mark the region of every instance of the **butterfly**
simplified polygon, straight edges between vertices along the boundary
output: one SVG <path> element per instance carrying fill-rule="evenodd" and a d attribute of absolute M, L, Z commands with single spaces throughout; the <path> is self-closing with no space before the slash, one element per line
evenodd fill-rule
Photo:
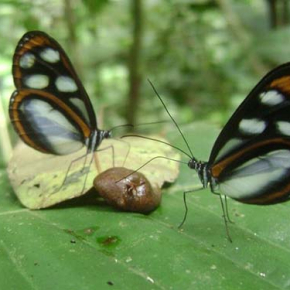
<path fill-rule="evenodd" d="M 14 128 L 20 137 L 26 144 L 40 152 L 57 155 L 66 155 L 80 150 L 83 146 L 87 146 L 87 154 L 96 151 L 103 139 L 111 137 L 111 132 L 98 129 L 96 117 L 90 100 L 73 66 L 65 52 L 57 41 L 45 33 L 40 31 L 31 31 L 24 34 L 17 45 L 13 58 L 13 66 L 12 70 L 14 82 L 16 89 L 10 98 L 9 111 L 10 118 Z"/>
<path fill-rule="evenodd" d="M 290 196 L 290 62 L 278 67 L 267 74 L 262 79 L 254 88 L 236 110 L 224 127 L 213 145 L 208 162 L 199 161 L 193 157 L 189 160 L 188 167 L 196 171 L 204 188 L 209 186 L 213 193 L 219 193 L 243 203 L 261 205 L 268 205 L 287 201 Z"/>
<path fill-rule="evenodd" d="M 172 146 L 190 157 L 188 164 L 189 168 L 196 171 L 201 182 L 203 188 L 209 187 L 212 193 L 225 196 L 246 204 L 267 205 L 284 202 L 290 199 L 290 62 L 274 69 L 264 76 L 235 111 L 218 136 L 212 148 L 208 161 L 200 161 L 194 157 L 188 144 L 178 125 L 166 107 L 163 101 L 150 81 L 151 86 L 162 103 L 165 109 L 181 134 L 189 150 L 190 155 L 176 147 Z M 224 207 L 222 203 L 224 213 Z"/>

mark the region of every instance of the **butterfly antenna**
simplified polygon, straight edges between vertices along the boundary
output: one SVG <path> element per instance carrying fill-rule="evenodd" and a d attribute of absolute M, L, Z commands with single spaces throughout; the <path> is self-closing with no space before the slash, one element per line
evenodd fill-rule
<path fill-rule="evenodd" d="M 168 120 L 159 120 L 161 121 L 156 121 L 141 123 L 135 124 L 134 127 L 144 126 L 148 125 L 152 125 L 164 123 L 168 123 L 170 121 Z"/>
<path fill-rule="evenodd" d="M 129 127 L 133 128 L 135 126 L 132 124 L 121 124 L 123 125 L 118 125 L 111 128 L 110 131 L 112 131 L 118 128 L 125 127 Z"/>
<path fill-rule="evenodd" d="M 125 135 L 120 138 L 133 137 L 141 138 L 145 139 L 158 142 L 169 146 L 181 152 L 190 158 L 192 158 L 188 153 L 181 149 L 169 143 L 158 139 L 152 138 L 145 136 L 134 134 L 127 134 L 129 135 Z"/>
<path fill-rule="evenodd" d="M 130 152 L 131 148 L 131 147 L 130 143 L 129 143 L 125 141 L 124 140 L 125 144 L 128 144 L 126 145 L 130 148 L 128 149 L 123 162 L 122 167 L 124 167 Z"/>
<path fill-rule="evenodd" d="M 164 159 L 180 163 L 185 164 L 187 164 L 187 162 L 182 161 L 175 159 L 163 156 L 156 156 L 152 158 L 141 166 L 133 171 L 129 174 L 124 177 L 123 177 L 119 180 L 114 183 L 117 183 L 121 181 L 121 180 L 125 179 L 131 175 L 137 172 L 151 162 L 156 159 Z"/>
<path fill-rule="evenodd" d="M 112 127 L 110 130 L 111 131 L 121 127 L 129 127 L 133 128 L 141 126 L 152 125 L 157 124 L 166 123 L 169 121 L 167 120 L 162 120 L 160 121 L 148 122 L 136 124 L 135 125 L 131 124 L 127 123 L 129 124 L 123 124 Z"/>
<path fill-rule="evenodd" d="M 122 166 L 123 168 L 125 164 L 129 155 L 131 148 L 131 147 L 130 143 L 126 142 L 126 141 L 119 138 L 113 138 L 115 141 L 122 142 L 122 143 L 127 145 L 128 147 L 127 153 L 125 155 L 124 162 L 123 160 Z"/>
<path fill-rule="evenodd" d="M 152 82 L 148 79 L 147 79 L 152 88 L 157 96 L 161 102 L 164 108 L 171 119 L 175 125 L 182 137 L 191 155 L 191 159 L 195 159 L 188 143 L 185 137 L 177 123 L 167 108 L 164 102 L 159 94 L 155 88 Z"/>

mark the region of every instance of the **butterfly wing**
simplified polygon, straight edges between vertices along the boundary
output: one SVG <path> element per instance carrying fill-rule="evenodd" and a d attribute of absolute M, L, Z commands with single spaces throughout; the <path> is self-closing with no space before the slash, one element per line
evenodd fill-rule
<path fill-rule="evenodd" d="M 24 142 L 36 149 L 43 152 L 55 154 L 67 154 L 76 151 L 85 144 L 90 135 L 93 130 L 97 129 L 96 117 L 89 98 L 70 61 L 66 54 L 59 44 L 52 38 L 43 32 L 37 31 L 32 31 L 23 35 L 16 48 L 13 59 L 13 76 L 15 85 L 17 89 L 11 96 L 9 109 L 10 117 L 15 129 Z"/>
<path fill-rule="evenodd" d="M 264 204 L 268 204 L 275 203 L 287 200 L 290 193 L 290 62 L 275 69 L 266 75 L 249 94 L 230 119 L 220 134 L 215 143 L 210 156 L 209 163 L 210 172 L 214 181 L 211 183 L 217 185 L 221 193 L 245 203 Z"/>
<path fill-rule="evenodd" d="M 26 144 L 41 152 L 59 155 L 63 155 L 71 153 L 81 149 L 90 137 L 91 131 L 87 125 L 76 112 L 55 96 L 47 92 L 29 89 L 19 90 L 15 91 L 11 98 L 9 111 L 11 121 L 15 129 L 18 134 Z"/>

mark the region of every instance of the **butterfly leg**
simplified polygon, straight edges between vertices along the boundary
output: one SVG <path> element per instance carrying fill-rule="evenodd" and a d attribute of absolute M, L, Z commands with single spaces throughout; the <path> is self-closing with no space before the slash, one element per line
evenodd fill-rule
<path fill-rule="evenodd" d="M 225 202 L 225 210 L 227 219 L 230 223 L 234 224 L 234 223 L 230 218 L 228 207 L 228 201 L 227 196 L 224 196 Z"/>
<path fill-rule="evenodd" d="M 66 172 L 65 177 L 59 190 L 58 191 L 66 184 L 67 178 L 73 164 L 81 159 L 85 157 L 85 161 L 83 167 L 81 171 L 82 172 L 84 171 L 85 165 L 87 159 L 88 151 L 86 154 L 79 157 L 71 161 L 71 162 Z"/>
<path fill-rule="evenodd" d="M 86 153 L 86 154 L 79 157 L 71 161 L 71 162 L 66 171 L 66 173 L 61 185 L 60 186 L 57 190 L 55 190 L 52 194 L 58 193 L 63 187 L 64 186 L 66 185 L 68 177 L 68 175 L 70 171 L 73 164 L 74 163 L 79 160 L 85 157 L 86 157 L 87 160 L 87 157 L 88 153 Z"/>
<path fill-rule="evenodd" d="M 81 168 L 81 173 L 84 173 L 85 171 L 86 166 L 85 168 L 85 166 L 87 162 L 87 156 L 88 156 L 90 152 L 91 151 L 87 150 L 87 153 L 81 157 L 85 157 L 82 169 Z M 73 161 L 75 161 L 74 159 Z"/>
<path fill-rule="evenodd" d="M 184 191 L 183 194 L 183 198 L 185 210 L 183 219 L 181 223 L 179 224 L 178 229 L 180 229 L 182 227 L 186 220 L 188 212 L 188 208 L 186 200 L 186 194 L 193 191 Z"/>
<path fill-rule="evenodd" d="M 87 162 L 87 157 L 91 151 L 89 149 L 86 154 L 72 161 L 71 164 L 72 164 L 74 162 L 84 157 L 85 157 L 85 160 L 82 171 L 81 171 L 82 173 L 86 173 L 85 176 L 85 180 L 84 180 L 81 192 L 81 194 L 83 193 L 86 187 L 86 184 L 88 176 L 90 172 L 90 169 L 94 159 L 94 154 L 92 154 L 92 156 L 89 162 L 88 167 L 85 166 Z M 111 144 L 110 146 L 104 148 L 98 149 L 94 152 L 103 151 L 108 149 L 112 149 L 113 155 L 114 157 L 114 148 Z M 67 174 L 68 174 L 69 171 L 68 169 Z M 69 168 L 70 170 L 71 165 L 70 166 Z M 87 169 L 86 172 L 85 171 L 85 169 Z M 65 176 L 67 177 L 67 175 Z"/>
<path fill-rule="evenodd" d="M 105 150 L 110 149 L 112 150 L 112 154 L 113 158 L 112 157 L 113 163 L 113 167 L 115 167 L 115 150 L 113 145 L 111 145 L 100 149 L 98 149 L 94 152 L 100 152 Z"/>
<path fill-rule="evenodd" d="M 182 221 L 178 227 L 180 229 L 182 227 L 186 220 L 188 212 L 188 208 L 186 198 L 186 194 L 189 193 L 198 191 L 204 188 L 202 187 L 200 187 L 200 188 L 192 190 L 186 191 L 183 192 L 183 202 L 184 200 L 185 211 L 184 216 Z"/>
<path fill-rule="evenodd" d="M 84 179 L 83 186 L 81 191 L 81 195 L 83 193 L 85 189 L 88 176 L 88 173 L 89 175 L 91 165 L 94 159 L 94 155 L 93 153 L 89 163 L 88 168 L 88 170 L 85 176 L 85 181 Z M 87 153 L 86 156 L 88 155 Z"/>
<path fill-rule="evenodd" d="M 94 159 L 94 154 L 92 154 L 92 156 L 89 162 L 88 167 L 85 166 L 87 161 L 87 157 L 91 151 L 88 150 L 86 154 L 86 155 L 80 157 L 75 160 L 77 160 L 81 158 L 81 157 L 85 157 L 85 161 L 83 166 L 82 173 L 86 172 L 84 170 L 86 167 L 87 169 L 84 182 L 83 181 L 83 186 L 81 191 L 81 195 L 84 192 L 86 185 L 87 180 L 90 170 L 92 164 Z M 114 155 L 114 147 L 111 145 L 104 148 L 98 149 L 94 152 L 103 151 L 108 149 L 112 149 L 113 157 Z M 74 159 L 73 163 L 75 161 Z"/>
<path fill-rule="evenodd" d="M 128 149 L 123 162 L 122 166 L 123 168 L 126 162 L 131 149 L 131 147 L 130 143 L 125 141 L 126 140 L 118 139 L 114 139 L 114 140 L 122 142 L 128 146 Z"/>
<path fill-rule="evenodd" d="M 225 206 L 222 199 L 221 195 L 219 193 L 219 196 L 222 208 L 223 214 L 224 223 L 225 223 L 226 232 L 228 240 L 232 243 L 232 240 L 229 233 L 228 222 L 227 216 L 226 215 Z"/>
<path fill-rule="evenodd" d="M 224 195 L 225 203 L 224 202 L 225 208 L 224 206 L 225 210 L 224 212 L 223 210 L 224 214 L 224 218 L 226 218 L 228 222 L 233 223 L 234 223 L 230 218 L 228 207 L 227 196 Z M 212 193 L 219 196 L 221 199 L 221 197 L 220 193 L 216 192 L 213 185 L 212 184 L 211 182 L 210 184 L 210 188 Z"/>

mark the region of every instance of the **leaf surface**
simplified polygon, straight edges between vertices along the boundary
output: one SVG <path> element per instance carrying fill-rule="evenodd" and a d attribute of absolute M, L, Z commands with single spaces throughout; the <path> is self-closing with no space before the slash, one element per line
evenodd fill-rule
<path fill-rule="evenodd" d="M 36 209 L 49 207 L 58 203 L 83 195 L 92 187 L 94 178 L 100 173 L 115 166 L 125 166 L 130 169 L 134 170 L 143 165 L 151 159 L 158 156 L 162 156 L 179 160 L 179 154 L 170 147 L 164 144 L 138 138 L 126 138 L 126 140 L 103 140 L 103 141 L 97 153 L 86 155 L 85 149 L 70 155 L 61 156 L 57 156 L 41 153 L 20 142 L 14 150 L 14 155 L 8 166 L 8 172 L 12 185 L 17 196 L 23 205 L 31 209 Z M 160 187 L 166 182 L 173 182 L 176 178 L 179 172 L 179 164 L 165 159 L 156 159 L 151 162 L 140 170 L 147 178 L 153 186 Z M 92 166 L 89 165 L 92 160 Z"/>
<path fill-rule="evenodd" d="M 90 203 L 82 197 L 50 209 L 33 211 L 23 208 L 14 196 L 7 179 L 2 172 L 0 204 L 0 269 L 0 289 L 55 289 L 56 285 L 60 289 L 201 289 L 290 289 L 290 229 L 289 224 L 290 202 L 273 206 L 262 206 L 246 205 L 230 200 L 229 205 L 230 214 L 235 223 L 228 226 L 234 243 L 229 243 L 226 236 L 219 199 L 207 190 L 202 190 L 187 195 L 189 212 L 186 222 L 180 231 L 177 227 L 184 215 L 182 192 L 198 186 L 198 180 L 196 174 L 184 165 L 175 184 L 164 191 L 162 204 L 156 211 L 148 215 L 118 212 L 100 203 Z M 206 160 L 219 130 L 211 126 L 199 124 L 184 127 L 184 132 L 194 153 L 196 158 Z M 177 146 L 184 146 L 180 136 L 171 131 L 170 140 Z"/>

